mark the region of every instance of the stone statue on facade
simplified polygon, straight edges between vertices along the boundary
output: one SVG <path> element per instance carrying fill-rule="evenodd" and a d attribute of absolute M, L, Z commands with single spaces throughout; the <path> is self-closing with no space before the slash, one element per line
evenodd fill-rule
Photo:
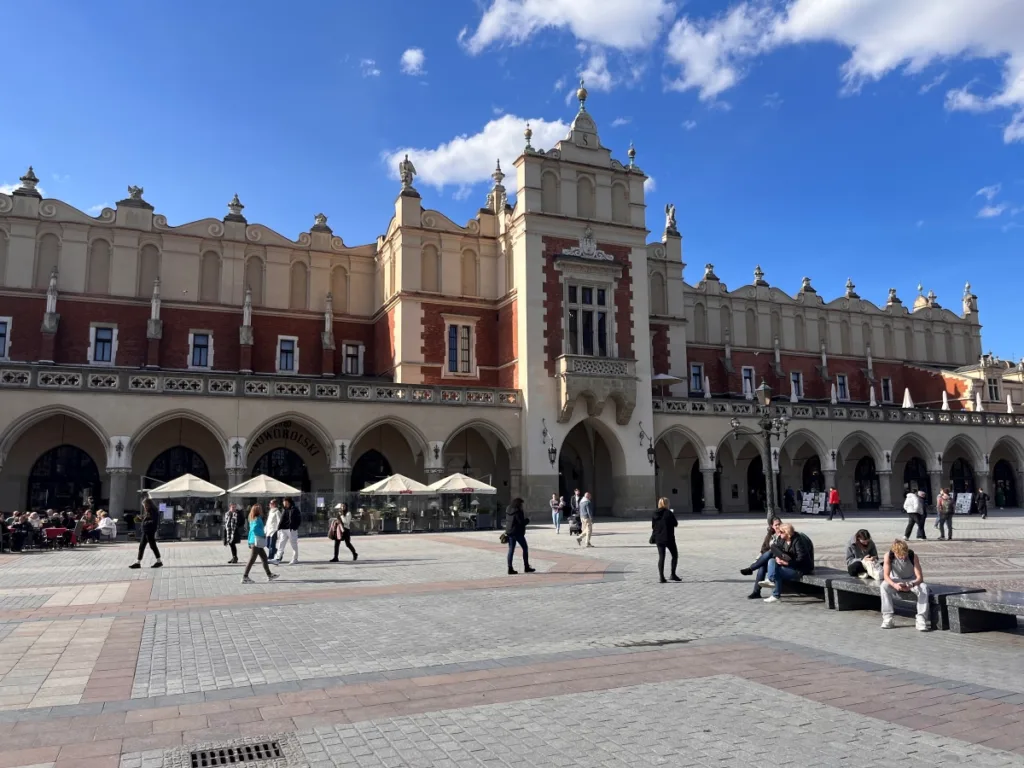
<path fill-rule="evenodd" d="M 144 188 L 137 186 L 129 185 L 127 189 L 130 200 L 141 200 L 144 192 Z"/>
<path fill-rule="evenodd" d="M 151 320 L 160 320 L 160 315 L 161 301 L 160 290 L 161 282 L 158 276 L 154 281 L 151 299 Z"/>
<path fill-rule="evenodd" d="M 895 288 L 890 288 L 888 291 L 887 304 L 892 305 L 890 304 L 899 303 L 899 300 L 897 296 L 897 292 Z"/>
<path fill-rule="evenodd" d="M 962 302 L 963 309 L 963 313 L 965 316 L 977 311 L 977 305 L 976 296 L 971 291 L 971 285 L 968 281 L 965 285 Z"/>
<path fill-rule="evenodd" d="M 324 323 L 324 333 L 328 334 L 332 333 L 333 327 L 333 296 L 331 292 L 328 292 L 325 299 Z"/>
<path fill-rule="evenodd" d="M 247 286 L 243 306 L 243 327 L 251 327 L 252 319 L 252 288 Z"/>
<path fill-rule="evenodd" d="M 665 214 L 666 218 L 665 225 L 665 229 L 666 233 L 674 234 L 678 234 L 676 215 L 676 209 L 675 205 L 671 203 L 667 203 L 665 207 Z"/>
<path fill-rule="evenodd" d="M 412 189 L 414 178 L 417 172 L 415 167 L 409 159 L 408 153 L 399 164 L 399 173 L 403 189 Z"/>
<path fill-rule="evenodd" d="M 718 280 L 718 278 L 714 272 L 714 267 L 712 263 L 706 263 L 703 278 L 703 280 Z"/>
<path fill-rule="evenodd" d="M 56 267 L 51 270 L 46 296 L 46 313 L 51 314 L 56 312 L 56 306 L 58 295 L 57 280 L 58 282 L 58 271 Z"/>
<path fill-rule="evenodd" d="M 326 215 L 322 213 L 316 213 L 314 219 L 316 227 L 326 227 L 328 219 Z"/>

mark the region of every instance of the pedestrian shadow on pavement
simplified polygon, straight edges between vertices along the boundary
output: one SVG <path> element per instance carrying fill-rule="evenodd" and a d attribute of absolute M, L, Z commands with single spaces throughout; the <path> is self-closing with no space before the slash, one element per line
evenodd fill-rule
<path fill-rule="evenodd" d="M 369 582 L 373 580 L 361 579 L 346 579 L 342 578 L 336 579 L 288 579 L 282 578 L 276 583 L 281 584 L 351 584 Z"/>

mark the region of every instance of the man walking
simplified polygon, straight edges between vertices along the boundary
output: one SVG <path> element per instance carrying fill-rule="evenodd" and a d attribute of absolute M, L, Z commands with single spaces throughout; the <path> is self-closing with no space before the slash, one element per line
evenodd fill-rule
<path fill-rule="evenodd" d="M 987 519 L 988 509 L 988 502 L 989 498 L 985 490 L 979 489 L 977 493 L 977 510 L 981 515 L 981 519 Z"/>
<path fill-rule="evenodd" d="M 925 502 L 926 494 L 924 490 L 920 490 L 915 493 L 912 491 L 907 494 L 904 503 L 904 510 L 908 516 L 908 521 L 903 538 L 904 541 L 907 541 L 916 524 L 918 530 L 917 538 L 922 540 L 926 539 L 924 527 L 926 508 Z"/>
<path fill-rule="evenodd" d="M 580 518 L 582 530 L 580 534 L 577 538 L 578 545 L 582 545 L 585 538 L 586 543 L 586 547 L 593 547 L 591 541 L 593 522 L 593 510 L 591 493 L 587 492 L 579 502 L 579 508 L 578 513 Z"/>
<path fill-rule="evenodd" d="M 581 500 L 581 495 L 580 490 L 576 488 L 573 495 L 570 500 L 570 505 L 572 514 L 579 514 L 579 508 Z"/>
<path fill-rule="evenodd" d="M 297 542 L 297 532 L 301 523 L 301 515 L 297 507 L 292 504 L 291 499 L 286 498 L 283 503 L 284 507 L 282 511 L 280 526 L 278 530 L 278 564 L 283 559 L 286 545 L 290 545 L 292 552 L 292 557 L 289 564 L 297 564 L 299 560 Z"/>
<path fill-rule="evenodd" d="M 845 517 L 841 509 L 840 495 L 837 489 L 833 486 L 831 486 L 828 494 L 829 514 L 828 520 L 831 522 L 835 514 L 839 514 L 842 520 L 845 521 Z"/>
<path fill-rule="evenodd" d="M 522 498 L 516 497 L 506 509 L 505 534 L 508 546 L 507 561 L 508 575 L 514 575 L 518 573 L 513 566 L 513 561 L 515 549 L 518 544 L 522 552 L 525 573 L 532 573 L 536 570 L 529 566 L 529 552 L 525 534 L 526 527 L 529 522 L 524 513 L 524 502 Z"/>

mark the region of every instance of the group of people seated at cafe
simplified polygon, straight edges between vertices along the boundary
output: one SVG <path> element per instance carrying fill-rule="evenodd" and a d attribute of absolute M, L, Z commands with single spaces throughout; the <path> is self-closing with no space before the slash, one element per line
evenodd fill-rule
<path fill-rule="evenodd" d="M 4 543 L 11 551 L 18 552 L 29 546 L 40 548 L 53 545 L 71 546 L 82 541 L 92 541 L 115 540 L 117 535 L 116 521 L 109 517 L 107 511 L 99 510 L 94 513 L 90 510 L 80 510 L 76 513 L 69 509 L 58 511 L 48 509 L 44 511 L 22 512 L 16 511 L 5 518 L 0 515 L 0 531 Z M 47 535 L 47 529 L 57 531 L 58 535 Z"/>
<path fill-rule="evenodd" d="M 888 629 L 894 626 L 894 597 L 911 592 L 916 598 L 916 629 L 924 632 L 928 630 L 929 592 L 928 586 L 924 581 L 921 563 L 904 539 L 896 539 L 880 563 L 878 549 L 868 530 L 860 529 L 849 539 L 844 556 L 849 576 L 879 581 L 882 618 L 881 628 Z M 748 599 L 760 599 L 762 588 L 772 589 L 772 593 L 764 602 L 779 602 L 783 584 L 787 581 L 797 581 L 814 570 L 814 548 L 810 538 L 779 518 L 773 516 L 761 547 L 761 554 L 755 562 L 740 571 L 742 575 L 755 577 L 755 585 Z"/>

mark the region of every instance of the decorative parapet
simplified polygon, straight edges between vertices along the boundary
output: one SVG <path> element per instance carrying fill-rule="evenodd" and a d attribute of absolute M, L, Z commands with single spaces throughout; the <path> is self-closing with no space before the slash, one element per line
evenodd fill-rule
<path fill-rule="evenodd" d="M 621 425 L 628 424 L 636 404 L 637 382 L 635 361 L 628 359 L 590 357 L 586 356 L 563 355 L 556 359 L 556 376 L 559 382 L 559 398 L 560 408 L 557 421 L 564 423 L 570 420 L 578 397 L 583 396 L 586 402 L 589 416 L 599 416 L 608 400 L 614 401 L 617 407 L 616 414 L 617 423 Z"/>
<path fill-rule="evenodd" d="M 114 392 L 145 395 L 158 394 L 173 396 L 248 397 L 272 399 L 328 400 L 334 402 L 378 402 L 467 406 L 522 407 L 521 395 L 519 390 L 423 386 L 347 379 L 326 382 L 321 378 L 276 377 L 218 373 L 137 372 L 112 369 L 103 370 L 10 364 L 0 368 L 0 389 L 28 389 Z"/>

